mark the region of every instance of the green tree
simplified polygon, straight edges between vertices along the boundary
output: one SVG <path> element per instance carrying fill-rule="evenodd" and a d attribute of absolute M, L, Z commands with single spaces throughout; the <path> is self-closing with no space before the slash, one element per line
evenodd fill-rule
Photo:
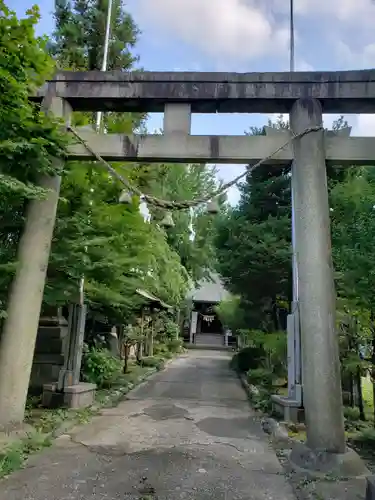
<path fill-rule="evenodd" d="M 240 188 L 241 196 L 238 207 L 228 211 L 227 217 L 221 218 L 216 241 L 221 272 L 230 290 L 240 296 L 246 315 L 246 328 L 279 330 L 285 326 L 285 314 L 292 297 L 291 208 L 291 179 L 289 166 L 262 165 L 249 173 L 245 181 Z M 348 174 L 344 169 L 332 165 L 328 170 L 329 191 L 343 182 Z M 279 129 L 289 129 L 289 124 L 280 117 L 273 123 L 267 125 Z M 336 131 L 347 127 L 347 122 L 341 117 L 332 126 Z M 262 135 L 267 131 L 263 128 L 252 128 L 249 134 Z"/>
<path fill-rule="evenodd" d="M 194 206 L 191 210 L 177 211 L 173 212 L 174 227 L 169 230 L 167 236 L 168 244 L 179 254 L 182 264 L 186 269 L 192 280 L 196 282 L 209 273 L 216 265 L 216 253 L 214 241 L 216 230 L 215 217 L 207 213 L 206 205 Z M 179 201 L 200 199 L 210 193 L 215 192 L 217 188 L 216 175 L 216 168 L 203 164 L 161 164 L 153 166 L 153 171 L 145 190 L 159 197 L 169 200 Z M 153 218 L 157 221 L 161 220 L 166 212 L 150 207 Z M 218 201 L 222 205 L 222 196 Z"/>
<path fill-rule="evenodd" d="M 375 178 L 374 171 L 370 168 L 362 168 L 349 173 L 345 181 L 335 185 L 331 192 L 331 208 L 333 254 L 334 262 L 337 274 L 336 279 L 338 294 L 341 301 L 350 304 L 345 308 L 346 316 L 359 317 L 359 323 L 360 329 L 356 328 L 355 334 L 350 337 L 350 348 L 356 351 L 356 363 L 350 365 L 357 369 L 361 366 L 358 350 L 360 344 L 368 343 L 370 347 L 369 351 L 372 368 L 373 383 L 375 379 L 375 267 L 375 259 L 373 249 L 373 243 L 375 236 Z"/>
<path fill-rule="evenodd" d="M 54 16 L 56 29 L 53 34 L 53 38 L 49 45 L 49 49 L 55 58 L 59 67 L 63 69 L 80 70 L 100 70 L 103 59 L 104 42 L 108 7 L 108 0 L 56 0 Z M 110 30 L 110 39 L 108 57 L 108 70 L 122 70 L 131 68 L 138 58 L 132 54 L 132 50 L 135 46 L 139 31 L 131 15 L 126 11 L 122 0 L 113 0 Z"/>
<path fill-rule="evenodd" d="M 263 165 L 249 173 L 240 188 L 241 196 L 238 207 L 228 211 L 227 217 L 220 220 L 216 242 L 219 262 L 219 268 L 230 290 L 241 297 L 243 308 L 246 313 L 244 318 L 247 328 L 263 328 L 277 330 L 281 329 L 279 311 L 290 298 L 291 286 L 291 216 L 289 168 L 272 165 Z M 259 135 L 265 134 L 265 129 L 253 129 L 250 134 Z M 280 120 L 273 126 L 284 129 L 288 125 Z"/>
<path fill-rule="evenodd" d="M 135 196 L 131 205 L 127 206 L 118 204 L 119 195 L 124 186 L 108 176 L 108 172 L 88 161 L 68 164 L 62 186 L 62 202 L 60 203 L 46 291 L 46 301 L 50 303 L 62 303 L 73 298 L 77 294 L 79 278 L 84 275 L 86 298 L 92 309 L 100 309 L 106 316 L 121 322 L 139 306 L 140 300 L 135 292 L 137 288 L 146 288 L 170 303 L 177 304 L 185 294 L 187 279 L 185 270 L 176 251 L 168 244 L 166 233 L 154 225 L 145 223 L 139 213 L 139 199 Z M 86 1 L 58 2 L 55 10 L 56 28 L 50 49 L 59 67 L 80 70 L 100 69 L 101 64 L 108 2 Z M 131 16 L 125 10 L 122 2 L 114 1 L 112 13 L 108 68 L 124 71 L 130 70 L 137 58 L 132 56 L 132 50 L 137 38 L 138 30 Z M 154 173 L 159 171 L 152 166 L 127 163 L 113 165 L 134 184 L 143 190 L 151 191 L 150 186 L 158 180 Z M 106 113 L 103 124 L 109 133 L 131 133 L 143 124 L 143 116 L 127 113 Z M 86 113 L 75 113 L 74 120 L 77 126 L 94 122 L 94 117 Z"/>

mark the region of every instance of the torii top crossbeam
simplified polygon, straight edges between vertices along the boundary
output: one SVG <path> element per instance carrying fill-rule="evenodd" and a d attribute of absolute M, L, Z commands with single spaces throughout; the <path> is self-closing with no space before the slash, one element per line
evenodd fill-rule
<path fill-rule="evenodd" d="M 192 113 L 288 113 L 296 99 L 312 97 L 320 101 L 324 113 L 375 113 L 375 70 L 368 70 L 328 72 L 285 72 L 251 73 L 191 72 L 125 72 L 117 71 L 59 72 L 50 83 L 54 82 L 56 86 L 56 95 L 68 100 L 74 110 L 97 111 L 163 112 L 166 103 L 178 102 L 190 104 Z M 44 86 L 32 99 L 39 99 L 44 96 L 45 90 Z"/>

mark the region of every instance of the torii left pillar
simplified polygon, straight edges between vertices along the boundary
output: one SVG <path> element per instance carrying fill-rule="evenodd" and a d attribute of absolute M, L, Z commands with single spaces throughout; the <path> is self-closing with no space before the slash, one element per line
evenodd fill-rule
<path fill-rule="evenodd" d="M 20 240 L 17 258 L 18 262 L 17 270 L 10 289 L 7 310 L 7 315 L 2 334 L 0 349 L 0 428 L 5 429 L 20 425 L 23 421 L 41 308 L 52 239 L 60 190 L 61 178 L 59 174 L 52 176 L 43 175 L 39 180 L 38 185 L 47 191 L 46 197 L 38 200 L 31 200 L 28 205 L 23 233 Z M 57 117 L 62 117 L 68 123 L 71 113 L 71 109 L 67 101 L 55 95 L 53 84 L 50 85 L 42 105 L 43 110 L 52 114 Z M 63 168 L 61 160 L 56 160 L 58 170 Z"/>

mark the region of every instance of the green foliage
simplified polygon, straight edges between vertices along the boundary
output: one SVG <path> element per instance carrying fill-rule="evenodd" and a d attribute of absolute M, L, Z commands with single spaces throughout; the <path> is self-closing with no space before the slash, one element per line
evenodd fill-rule
<path fill-rule="evenodd" d="M 139 212 L 139 199 L 135 196 L 130 206 L 119 205 L 117 201 L 123 186 L 88 161 L 68 164 L 61 188 L 63 201 L 59 207 L 45 296 L 45 301 L 50 304 L 62 304 L 76 299 L 80 277 L 85 276 L 85 296 L 90 307 L 118 322 L 127 322 L 140 308 L 142 300 L 136 293 L 137 288 L 146 289 L 171 305 L 178 306 L 186 295 L 191 278 L 195 279 L 202 268 L 211 266 L 213 247 L 208 234 L 212 225 L 199 210 L 193 213 L 196 236 L 194 241 L 189 238 L 191 217 L 186 211 L 174 214 L 176 226 L 167 232 L 155 225 L 165 214 L 148 206 L 153 218 L 150 224 L 145 222 Z M 108 4 L 94 0 L 58 0 L 55 7 L 56 28 L 48 49 L 62 69 L 86 70 L 100 69 L 102 63 L 105 22 Z M 215 171 L 204 165 L 147 165 L 126 163 L 113 165 L 143 192 L 175 200 L 192 199 L 202 195 L 215 184 Z M 133 51 L 139 31 L 132 18 L 120 0 L 115 0 L 113 4 L 108 61 L 108 70 L 130 71 L 138 60 Z M 144 115 L 128 113 L 105 113 L 102 123 L 109 133 L 131 133 L 137 130 L 145 130 Z M 74 121 L 78 126 L 92 123 L 94 117 L 89 113 L 74 113 Z M 166 337 L 174 337 L 176 333 L 166 331 Z M 202 227 L 198 223 L 204 219 Z"/>
<path fill-rule="evenodd" d="M 258 387 L 257 390 L 252 392 L 250 398 L 252 406 L 255 410 L 261 411 L 263 413 L 270 413 L 272 409 L 272 402 L 270 397 L 270 393 L 268 388 Z"/>
<path fill-rule="evenodd" d="M 171 318 L 169 313 L 164 312 L 160 312 L 155 319 L 155 339 L 159 342 L 166 345 L 170 341 L 178 340 L 179 333 L 180 329 L 179 325 Z"/>
<path fill-rule="evenodd" d="M 214 218 L 205 212 L 205 207 L 197 207 L 189 211 L 173 212 L 173 219 L 175 223 L 175 227 L 168 230 L 167 238 L 168 244 L 180 255 L 181 263 L 187 271 L 192 280 L 196 282 L 207 275 L 216 266 L 216 254 L 214 240 L 216 233 L 216 223 Z M 200 198 L 216 190 L 216 168 L 203 164 L 162 164 L 153 166 L 145 190 L 165 199 L 172 199 L 176 201 L 190 200 Z M 154 219 L 159 222 L 164 215 L 162 210 L 151 207 L 151 212 Z M 190 232 L 193 225 L 194 238 Z M 223 203 L 222 198 L 218 202 Z"/>
<path fill-rule="evenodd" d="M 32 432 L 25 438 L 19 441 L 16 441 L 0 452 L 0 478 L 3 478 L 16 470 L 21 468 L 29 455 L 51 445 L 51 438 L 40 432 Z"/>
<path fill-rule="evenodd" d="M 166 353 L 170 352 L 169 351 L 168 347 L 165 343 L 158 341 L 156 341 L 153 346 L 154 354 L 158 356 L 159 355 L 165 357 Z"/>
<path fill-rule="evenodd" d="M 241 340 L 246 339 L 246 343 L 244 343 L 247 347 L 243 348 L 240 352 L 242 352 L 245 358 L 248 357 L 251 359 L 252 353 L 258 353 L 256 360 L 257 365 L 250 366 L 245 370 L 258 368 L 260 365 L 272 371 L 275 377 L 279 377 L 282 378 L 286 376 L 287 368 L 286 364 L 287 350 L 287 337 L 285 332 L 264 332 L 260 330 L 241 330 L 239 333 Z M 243 365 L 246 366 L 246 360 Z"/>
<path fill-rule="evenodd" d="M 173 340 L 177 340 L 177 339 L 179 332 L 179 326 L 172 320 L 168 319 L 165 321 L 164 328 L 165 334 L 167 338 L 168 339 Z"/>
<path fill-rule="evenodd" d="M 46 39 L 35 37 L 35 26 L 40 18 L 37 6 L 30 9 L 24 19 L 20 19 L 0 1 L 0 37 L 2 41 L 0 49 L 0 117 L 1 121 L 0 138 L 0 217 L 1 221 L 0 236 L 0 303 L 5 307 L 7 291 L 15 269 L 16 252 L 23 225 L 25 211 L 29 199 L 44 197 L 45 193 L 38 185 L 39 175 L 47 173 L 56 173 L 56 164 L 52 159 L 64 156 L 67 139 L 61 132 L 58 122 L 40 112 L 40 109 L 29 100 L 29 95 L 37 89 L 53 69 L 53 62 L 46 52 Z"/>
<path fill-rule="evenodd" d="M 183 346 L 183 341 L 180 339 L 174 338 L 172 338 L 166 342 L 168 343 L 166 344 L 169 351 L 176 354 L 182 352 Z"/>
<path fill-rule="evenodd" d="M 136 293 L 137 288 L 146 289 L 172 305 L 178 305 L 185 296 L 189 278 L 180 256 L 168 242 L 168 235 L 154 224 L 147 224 L 139 212 L 139 200 L 136 196 L 130 206 L 118 205 L 118 199 L 123 185 L 108 176 L 107 172 L 88 162 L 68 164 L 60 192 L 64 201 L 59 206 L 45 296 L 45 301 L 50 304 L 63 304 L 76 299 L 80 277 L 85 276 L 85 296 L 90 307 L 115 321 L 124 322 L 138 311 L 143 301 Z M 55 13 L 56 27 L 49 49 L 59 66 L 65 69 L 88 70 L 100 68 L 103 55 L 103 45 L 107 2 L 97 2 L 93 0 L 75 0 L 71 2 L 61 0 L 56 3 Z M 108 62 L 108 69 L 130 71 L 137 58 L 132 53 L 138 34 L 138 30 L 131 16 L 124 8 L 122 2 L 114 0 L 111 20 L 111 32 Z M 137 114 L 125 113 L 106 113 L 102 122 L 109 133 L 132 133 L 135 129 L 143 126 L 144 117 Z M 158 167 L 132 164 L 117 165 L 113 167 L 126 172 L 127 178 L 146 192 L 158 180 L 154 174 Z M 85 125 L 93 122 L 93 116 L 88 113 L 75 113 L 73 118 L 76 125 Z"/>
<path fill-rule="evenodd" d="M 241 298 L 241 309 L 243 313 L 243 328 L 280 329 L 277 312 L 281 302 L 289 300 L 291 283 L 291 233 L 290 180 L 288 168 L 272 165 L 263 165 L 247 175 L 246 180 L 241 187 L 241 197 L 238 207 L 227 212 L 227 216 L 219 219 L 216 243 L 220 271 L 230 291 Z M 265 129 L 251 129 L 251 135 L 265 135 Z M 288 125 L 280 120 L 274 127 L 284 128 Z"/>
<path fill-rule="evenodd" d="M 97 384 L 98 388 L 103 388 L 110 387 L 120 376 L 122 372 L 122 364 L 121 360 L 113 356 L 108 350 L 104 349 L 91 348 L 90 350 L 83 355 L 82 374 L 84 381 Z"/>
<path fill-rule="evenodd" d="M 240 298 L 240 309 L 243 313 L 242 324 L 239 328 L 258 329 L 267 332 L 285 329 L 286 315 L 292 298 L 291 239 L 291 179 L 289 167 L 277 165 L 263 165 L 248 174 L 240 189 L 241 195 L 238 207 L 228 211 L 218 219 L 218 232 L 216 241 L 219 269 L 229 290 Z M 329 167 L 328 172 L 330 191 L 342 183 L 346 175 L 343 170 L 336 167 Z M 279 117 L 275 123 L 269 122 L 268 126 L 280 129 L 289 129 L 289 124 Z M 265 128 L 252 128 L 248 135 L 265 135 Z M 341 117 L 333 126 L 336 131 L 348 125 Z"/>
<path fill-rule="evenodd" d="M 359 420 L 359 412 L 358 408 L 346 407 L 344 409 L 344 415 L 345 419 L 353 422 Z"/>
<path fill-rule="evenodd" d="M 273 372 L 271 370 L 264 368 L 259 368 L 255 369 L 250 369 L 247 374 L 247 378 L 248 382 L 257 386 L 259 385 L 265 388 L 271 388 L 273 384 L 274 376 Z"/>
<path fill-rule="evenodd" d="M 337 271 L 337 281 L 339 293 L 353 302 L 360 307 L 364 307 L 369 310 L 373 308 L 375 284 L 375 262 L 372 242 L 375 232 L 375 177 L 372 169 L 362 168 L 354 174 L 349 175 L 345 181 L 336 185 L 331 191 L 332 207 L 332 233 L 334 261 Z"/>
<path fill-rule="evenodd" d="M 351 437 L 351 442 L 352 441 L 358 446 L 370 449 L 373 454 L 373 451 L 375 447 L 375 429 L 367 427 L 363 429 Z"/>
<path fill-rule="evenodd" d="M 156 370 L 161 370 L 164 366 L 165 363 L 162 357 L 150 356 L 148 357 L 142 358 L 141 365 L 141 366 L 146 367 L 150 367 L 158 369 Z"/>
<path fill-rule="evenodd" d="M 231 366 L 237 370 L 242 373 L 248 372 L 250 370 L 254 370 L 260 367 L 264 359 L 264 351 L 259 347 L 252 346 L 248 346 L 240 350 L 238 353 L 234 354 L 231 364 Z"/>
<path fill-rule="evenodd" d="M 233 296 L 226 300 L 221 301 L 215 308 L 215 312 L 218 314 L 219 318 L 223 325 L 230 329 L 235 336 L 239 331 L 239 329 L 243 328 L 245 321 L 244 317 L 245 315 L 244 311 L 241 308 L 241 297 L 237 296 Z"/>
<path fill-rule="evenodd" d="M 108 1 L 86 0 L 74 0 L 70 2 L 66 0 L 56 0 L 55 5 L 55 11 L 54 15 L 56 26 L 52 40 L 49 44 L 50 51 L 63 69 L 78 70 L 85 68 L 89 70 L 101 69 L 103 57 L 105 27 L 108 8 Z M 130 68 L 138 58 L 133 56 L 131 51 L 136 43 L 139 31 L 131 15 L 124 10 L 122 0 L 114 0 L 112 4 L 111 27 L 111 33 L 108 57 L 108 70 L 120 70 Z"/>

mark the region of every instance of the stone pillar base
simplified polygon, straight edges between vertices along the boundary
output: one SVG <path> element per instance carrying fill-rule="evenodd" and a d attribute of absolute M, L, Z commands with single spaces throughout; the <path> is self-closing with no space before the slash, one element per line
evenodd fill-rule
<path fill-rule="evenodd" d="M 81 383 L 65 387 L 62 392 L 57 390 L 57 384 L 45 384 L 43 388 L 42 405 L 48 408 L 53 408 L 64 407 L 74 409 L 82 408 L 92 406 L 95 401 L 95 397 L 96 385 L 94 384 L 79 382 Z"/>
<path fill-rule="evenodd" d="M 289 456 L 289 463 L 294 472 L 302 474 L 313 479 L 323 478 L 326 476 L 338 478 L 345 478 L 364 477 L 369 475 L 370 473 L 362 460 L 356 452 L 348 447 L 346 453 L 337 454 L 321 450 L 313 450 L 303 443 L 296 443 Z"/>
<path fill-rule="evenodd" d="M 300 402 L 292 399 L 275 394 L 271 396 L 272 406 L 273 413 L 277 416 L 282 418 L 286 422 L 300 423 L 304 421 L 304 410 L 301 406 Z"/>
<path fill-rule="evenodd" d="M 366 498 L 366 500 L 375 500 L 375 476 L 370 476 L 368 477 L 367 478 Z"/>

